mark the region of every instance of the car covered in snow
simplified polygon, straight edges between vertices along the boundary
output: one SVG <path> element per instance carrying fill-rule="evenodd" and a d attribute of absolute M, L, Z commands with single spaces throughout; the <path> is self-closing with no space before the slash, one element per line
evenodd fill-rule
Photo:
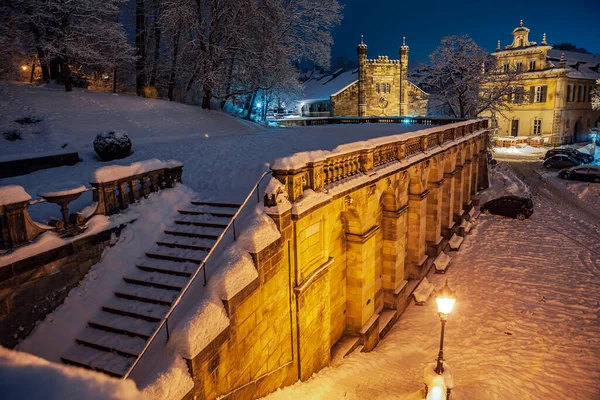
<path fill-rule="evenodd" d="M 559 178 L 570 180 L 574 180 L 588 182 L 600 183 L 600 166 L 581 165 L 581 166 L 574 167 L 562 170 L 558 174 Z"/>
<path fill-rule="evenodd" d="M 484 203 L 480 208 L 480 211 L 485 214 L 492 214 L 505 216 L 519 219 L 520 221 L 530 217 L 533 213 L 533 204 L 532 199 L 515 196 L 504 196 Z"/>
<path fill-rule="evenodd" d="M 548 169 L 555 168 L 567 168 L 579 165 L 583 163 L 569 155 L 565 154 L 557 154 L 548 158 L 543 162 L 543 166 Z"/>
<path fill-rule="evenodd" d="M 593 155 L 587 154 L 575 149 L 571 148 L 556 148 L 547 151 L 543 159 L 548 159 L 548 158 L 559 154 L 563 154 L 568 155 L 583 163 L 589 163 L 595 160 Z"/>

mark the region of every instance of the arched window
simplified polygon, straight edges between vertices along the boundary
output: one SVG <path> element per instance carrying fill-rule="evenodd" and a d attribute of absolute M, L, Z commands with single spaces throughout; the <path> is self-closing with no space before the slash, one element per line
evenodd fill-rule
<path fill-rule="evenodd" d="M 378 83 L 376 83 L 376 92 L 379 93 L 380 93 L 380 84 Z"/>
<path fill-rule="evenodd" d="M 390 83 L 387 83 L 386 85 L 387 89 L 387 93 L 391 93 L 391 87 Z"/>

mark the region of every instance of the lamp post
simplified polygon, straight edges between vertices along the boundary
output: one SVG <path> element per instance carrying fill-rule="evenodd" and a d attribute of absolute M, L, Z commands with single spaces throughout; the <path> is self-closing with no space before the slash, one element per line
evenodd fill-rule
<path fill-rule="evenodd" d="M 441 323 L 441 330 L 440 347 L 435 372 L 440 375 L 444 373 L 443 360 L 444 360 L 443 353 L 444 335 L 445 327 L 448 317 L 451 313 L 456 301 L 456 297 L 455 293 L 448 285 L 447 279 L 445 285 L 436 294 L 436 300 L 438 308 L 438 312 Z"/>

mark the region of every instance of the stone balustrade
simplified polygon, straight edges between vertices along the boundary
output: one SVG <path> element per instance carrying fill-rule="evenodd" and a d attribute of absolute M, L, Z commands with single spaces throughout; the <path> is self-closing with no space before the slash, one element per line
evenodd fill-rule
<path fill-rule="evenodd" d="M 376 146 L 372 148 L 364 149 L 332 155 L 319 160 L 309 162 L 304 165 L 283 168 L 278 166 L 276 161 L 272 169 L 274 177 L 283 183 L 286 188 L 290 200 L 294 201 L 299 198 L 304 190 L 309 189 L 317 191 L 327 186 L 346 178 L 361 174 L 367 174 L 375 168 L 394 161 L 399 161 L 462 138 L 466 135 L 488 127 L 488 120 L 472 120 L 458 123 L 452 127 L 428 128 L 427 133 L 417 136 L 407 135 L 408 139 L 401 139 L 397 141 Z"/>
<path fill-rule="evenodd" d="M 103 167 L 95 171 L 90 182 L 93 193 L 93 202 L 91 206 L 91 212 L 71 214 L 65 221 L 52 221 L 48 225 L 34 222 L 29 213 L 29 207 L 42 201 L 30 201 L 30 197 L 21 186 L 0 187 L 0 249 L 9 250 L 30 242 L 46 231 L 51 231 L 61 236 L 78 234 L 82 229 L 74 229 L 85 225 L 88 220 L 95 215 L 111 215 L 127 208 L 131 204 L 161 189 L 173 187 L 177 182 L 181 182 L 183 164 L 173 161 L 149 160 L 132 164 L 128 166 L 113 166 Z M 72 200 L 73 196 L 69 191 L 65 191 L 63 214 L 67 215 L 66 204 Z M 53 203 L 61 204 L 61 193 L 53 193 Z"/>

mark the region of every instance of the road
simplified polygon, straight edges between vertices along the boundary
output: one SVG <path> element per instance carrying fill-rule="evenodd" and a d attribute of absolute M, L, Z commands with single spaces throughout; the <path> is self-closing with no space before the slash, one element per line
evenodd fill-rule
<path fill-rule="evenodd" d="M 521 399 L 574 399 L 597 400 L 600 396 L 600 223 L 600 200 L 596 196 L 593 204 L 580 200 L 558 179 L 540 168 L 539 162 L 500 162 L 491 174 L 493 186 L 481 195 L 485 199 L 509 193 L 532 196 L 535 206 L 534 216 L 524 222 L 496 216 L 481 216 L 459 252 L 453 254 L 447 275 L 429 275 L 428 279 L 439 287 L 447 279 L 458 296 L 456 308 L 447 325 L 445 356 L 454 373 L 453 400 Z M 309 380 L 274 393 L 267 399 L 418 399 L 425 365 L 436 359 L 440 325 L 432 299 L 423 307 L 411 305 L 373 352 L 353 354 L 334 367 L 327 368 Z"/>

